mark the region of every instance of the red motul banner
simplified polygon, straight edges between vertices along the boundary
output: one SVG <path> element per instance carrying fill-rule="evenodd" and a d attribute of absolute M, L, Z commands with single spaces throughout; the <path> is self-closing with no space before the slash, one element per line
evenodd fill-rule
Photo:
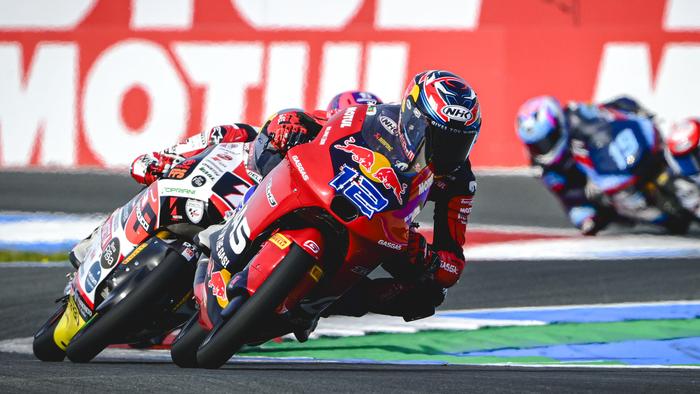
<path fill-rule="evenodd" d="M 474 165 L 512 167 L 528 164 L 512 129 L 517 106 L 532 95 L 551 94 L 563 100 L 604 100 L 623 93 L 633 95 L 666 121 L 700 114 L 700 1 L 692 0 L 301 0 L 0 0 L 0 168 L 39 166 L 64 167 L 124 167 L 139 153 L 162 148 L 185 136 L 215 125 L 241 121 L 259 125 L 270 112 L 288 107 L 325 108 L 330 98 L 340 91 L 359 88 L 372 91 L 386 101 L 398 101 L 408 78 L 423 69 L 440 68 L 458 73 L 474 86 L 482 102 L 483 128 L 473 154 Z"/>

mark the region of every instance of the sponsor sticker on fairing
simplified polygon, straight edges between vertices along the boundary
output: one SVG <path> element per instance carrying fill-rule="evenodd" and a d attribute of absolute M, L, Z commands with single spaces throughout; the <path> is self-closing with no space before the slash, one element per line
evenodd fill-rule
<path fill-rule="evenodd" d="M 184 242 L 183 245 L 184 249 L 181 251 L 181 255 L 188 261 L 191 261 L 195 256 L 195 249 L 193 245 L 187 242 Z"/>
<path fill-rule="evenodd" d="M 293 157 L 292 155 L 292 159 L 299 172 L 301 176 L 304 181 L 308 181 L 309 177 L 304 168 L 298 156 L 294 155 Z"/>
<path fill-rule="evenodd" d="M 324 133 L 323 133 L 319 144 L 321 145 L 325 145 L 326 142 L 329 134 L 332 128 L 329 126 L 328 126 L 324 129 Z"/>
<path fill-rule="evenodd" d="M 204 176 L 198 175 L 194 177 L 193 177 L 191 181 L 192 186 L 196 187 L 200 187 L 204 185 L 206 183 L 206 179 Z"/>
<path fill-rule="evenodd" d="M 79 294 L 75 294 L 73 298 L 74 301 L 77 307 L 79 313 L 82 319 L 86 321 L 89 320 L 90 316 L 92 316 L 92 311 L 87 305 L 80 295 Z"/>
<path fill-rule="evenodd" d="M 212 273 L 210 279 L 206 285 L 211 289 L 211 293 L 216 297 L 218 303 L 221 307 L 225 307 L 228 303 L 227 291 L 226 290 L 229 280 L 230 282 L 231 274 L 225 269 L 220 270 Z"/>
<path fill-rule="evenodd" d="M 262 176 L 259 174 L 251 170 L 247 169 L 246 171 L 248 176 L 256 183 L 259 184 L 262 180 Z"/>
<path fill-rule="evenodd" d="M 341 123 L 340 127 L 343 128 L 350 127 L 354 118 L 354 117 L 357 107 L 348 107 L 344 113 L 342 117 Z"/>
<path fill-rule="evenodd" d="M 270 242 L 278 247 L 278 248 L 283 249 L 287 248 L 292 242 L 287 237 L 280 233 L 275 233 L 277 234 L 272 235 L 269 239 Z"/>
<path fill-rule="evenodd" d="M 95 262 L 89 270 L 85 280 L 85 290 L 87 294 L 93 291 L 97 285 L 98 281 L 100 280 L 101 274 L 101 268 L 99 263 Z"/>
<path fill-rule="evenodd" d="M 104 248 L 107 242 L 111 239 L 112 233 L 112 228 L 113 216 L 111 216 L 102 224 L 100 233 L 101 243 L 102 247 Z"/>
<path fill-rule="evenodd" d="M 392 242 L 385 240 L 381 240 L 381 238 L 378 242 L 379 245 L 395 250 L 401 250 L 402 248 L 402 246 L 400 244 Z"/>
<path fill-rule="evenodd" d="M 164 192 L 167 193 L 183 194 L 188 195 L 195 195 L 196 193 L 194 190 L 186 188 L 178 187 L 164 187 Z"/>
<path fill-rule="evenodd" d="M 303 246 L 310 250 L 313 254 L 317 254 L 320 252 L 320 248 L 316 242 L 312 240 L 306 240 L 303 244 Z"/>
<path fill-rule="evenodd" d="M 271 181 L 269 181 L 266 186 L 265 191 L 266 189 L 266 194 L 267 200 L 269 204 L 271 207 L 275 207 L 277 204 L 277 202 L 274 196 L 271 191 Z"/>
<path fill-rule="evenodd" d="M 120 254 L 120 243 L 118 238 L 113 238 L 107 245 L 104 250 L 101 257 L 100 262 L 101 267 L 107 270 L 111 269 L 117 262 L 119 258 Z"/>
<path fill-rule="evenodd" d="M 190 221 L 194 224 L 198 224 L 202 220 L 204 213 L 204 202 L 199 200 L 191 199 L 187 199 L 185 209 L 186 215 Z"/>
<path fill-rule="evenodd" d="M 398 129 L 398 125 L 397 124 L 394 120 L 387 116 L 383 115 L 382 114 L 379 118 L 380 123 L 387 132 L 392 135 L 396 135 Z"/>
<path fill-rule="evenodd" d="M 324 271 L 323 270 L 320 266 L 316 265 L 315 265 L 310 269 L 309 274 L 315 282 L 319 282 L 322 276 Z"/>
<path fill-rule="evenodd" d="M 122 262 L 123 265 L 127 264 L 131 261 L 144 249 L 145 249 L 148 244 L 146 243 L 142 243 L 129 254 Z"/>

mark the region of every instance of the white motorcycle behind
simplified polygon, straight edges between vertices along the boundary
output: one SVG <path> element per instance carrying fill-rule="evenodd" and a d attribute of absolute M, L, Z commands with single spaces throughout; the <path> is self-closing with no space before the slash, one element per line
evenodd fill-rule
<path fill-rule="evenodd" d="M 194 235 L 211 225 L 220 223 L 232 215 L 248 190 L 259 182 L 259 176 L 247 170 L 245 165 L 247 154 L 242 143 L 223 143 L 209 148 L 198 155 L 184 160 L 171 168 L 166 176 L 145 188 L 122 207 L 117 208 L 95 231 L 89 239 L 85 255 L 77 272 L 71 274 L 63 296 L 57 300 L 59 308 L 34 335 L 33 350 L 36 357 L 44 361 L 62 361 L 66 356 L 73 362 L 89 362 L 111 343 L 140 343 L 166 333 L 182 324 L 193 314 L 192 283 L 200 250 L 191 242 Z"/>

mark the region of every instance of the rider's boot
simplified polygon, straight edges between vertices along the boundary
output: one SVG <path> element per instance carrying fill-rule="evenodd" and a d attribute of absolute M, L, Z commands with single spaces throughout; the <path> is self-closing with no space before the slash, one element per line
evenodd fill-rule
<path fill-rule="evenodd" d="M 310 335 L 316 328 L 318 323 L 319 318 L 318 316 L 313 319 L 308 327 L 295 330 L 293 333 L 298 342 L 303 343 L 307 341 Z"/>

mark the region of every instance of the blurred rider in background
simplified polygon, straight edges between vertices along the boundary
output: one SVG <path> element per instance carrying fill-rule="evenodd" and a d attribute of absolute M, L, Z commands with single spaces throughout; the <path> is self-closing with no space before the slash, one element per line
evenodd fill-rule
<path fill-rule="evenodd" d="M 539 96 L 527 100 L 518 111 L 515 126 L 517 135 L 526 148 L 532 165 L 541 169 L 541 178 L 548 190 L 557 197 L 567 214 L 571 223 L 585 235 L 594 235 L 613 221 L 625 221 L 614 210 L 605 196 L 589 182 L 586 174 L 577 166 L 572 153 L 570 144 L 571 134 L 578 132 L 577 125 L 582 124 L 579 120 L 584 103 L 571 102 L 564 108 L 555 97 L 547 96 Z M 651 118 L 652 115 L 631 98 L 622 97 L 599 105 L 599 107 Z"/>
<path fill-rule="evenodd" d="M 686 177 L 692 180 L 700 186 L 700 149 L 699 145 L 700 135 L 700 119 L 696 118 L 690 118 L 672 125 L 671 130 L 666 140 L 669 156 L 669 163 L 676 174 Z"/>

